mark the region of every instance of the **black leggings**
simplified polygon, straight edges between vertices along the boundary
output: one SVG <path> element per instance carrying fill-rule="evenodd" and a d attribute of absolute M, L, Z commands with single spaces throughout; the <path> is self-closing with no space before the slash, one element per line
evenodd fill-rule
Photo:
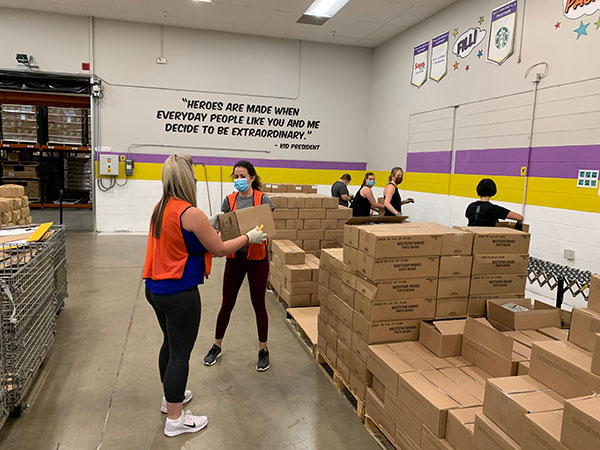
<path fill-rule="evenodd" d="M 201 302 L 197 286 L 184 291 L 169 295 L 156 295 L 146 289 L 146 298 L 154 310 L 164 336 L 164 340 L 159 353 L 159 366 L 160 376 L 166 400 L 171 403 L 178 403 L 183 401 L 189 370 L 189 359 L 197 337 L 201 314 Z"/>

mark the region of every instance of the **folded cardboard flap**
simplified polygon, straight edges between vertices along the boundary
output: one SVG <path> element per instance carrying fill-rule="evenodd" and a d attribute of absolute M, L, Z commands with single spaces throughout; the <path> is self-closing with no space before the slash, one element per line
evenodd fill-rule
<path fill-rule="evenodd" d="M 464 338 L 468 338 L 483 345 L 504 358 L 509 360 L 512 358 L 513 348 L 513 340 L 509 337 L 504 335 L 492 327 L 487 320 L 481 319 L 467 318 L 464 330 Z"/>
<path fill-rule="evenodd" d="M 439 357 L 460 356 L 461 352 L 462 340 L 466 320 L 462 319 L 456 319 L 454 320 L 443 320 L 430 322 L 426 321 L 421 322 L 420 337 L 420 343 Z"/>
<path fill-rule="evenodd" d="M 577 308 L 572 311 L 571 324 L 569 334 L 568 341 L 590 352 L 594 351 L 595 343 L 595 333 L 600 333 L 600 313 L 588 308 Z"/>
<path fill-rule="evenodd" d="M 600 312 L 600 274 L 595 274 L 591 276 L 589 293 L 588 296 L 588 308 Z"/>
<path fill-rule="evenodd" d="M 561 321 L 560 310 L 537 300 L 533 306 L 530 299 L 517 299 L 491 299 L 487 301 L 488 319 L 493 323 L 498 323 L 509 330 L 534 330 L 546 327 L 560 327 Z M 509 303 L 514 304 L 527 309 L 529 311 L 516 311 L 509 309 L 504 306 Z"/>
<path fill-rule="evenodd" d="M 596 333 L 595 347 L 594 350 L 592 358 L 592 362 L 591 371 L 596 375 L 600 376 L 600 333 Z"/>
<path fill-rule="evenodd" d="M 507 450 L 521 450 L 521 447 L 505 433 L 491 420 L 482 413 L 477 413 L 475 420 L 474 442 L 476 450 L 486 450 L 490 449 Z"/>
<path fill-rule="evenodd" d="M 529 450 L 565 450 L 565 448 L 561 443 L 561 428 L 563 420 L 563 410 L 535 413 L 525 415 L 522 448 Z"/>
<path fill-rule="evenodd" d="M 597 449 L 600 448 L 600 397 L 594 395 L 565 401 L 561 434 L 561 442 L 570 450 Z"/>
<path fill-rule="evenodd" d="M 448 416 L 446 436 L 447 441 L 453 446 L 455 450 L 474 450 L 473 436 L 476 413 L 482 413 L 483 409 L 482 407 L 473 407 L 469 408 L 450 410 Z"/>

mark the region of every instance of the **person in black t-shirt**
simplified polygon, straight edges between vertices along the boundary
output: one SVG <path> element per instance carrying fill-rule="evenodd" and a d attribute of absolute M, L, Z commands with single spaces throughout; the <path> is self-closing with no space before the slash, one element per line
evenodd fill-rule
<path fill-rule="evenodd" d="M 491 179 L 482 179 L 477 186 L 477 193 L 480 197 L 480 200 L 472 203 L 467 207 L 465 215 L 468 220 L 468 226 L 477 226 L 494 227 L 499 220 L 504 220 L 509 219 L 517 221 L 516 229 L 522 229 L 523 216 L 517 213 L 500 206 L 491 203 L 490 198 L 497 194 L 497 188 L 495 182 Z"/>
<path fill-rule="evenodd" d="M 388 181 L 388 185 L 384 188 L 384 196 L 385 216 L 398 216 L 402 215 L 402 205 L 409 203 L 414 203 L 414 199 L 410 198 L 402 201 L 398 190 L 398 186 L 403 180 L 404 173 L 402 168 L 398 167 L 394 167 L 391 171 Z"/>
<path fill-rule="evenodd" d="M 377 202 L 373 194 L 372 189 L 375 184 L 375 175 L 371 172 L 365 173 L 365 176 L 362 184 L 355 196 L 352 205 L 353 213 L 353 217 L 367 217 L 372 214 L 372 210 L 376 211 L 385 207 Z"/>
<path fill-rule="evenodd" d="M 337 181 L 332 185 L 331 190 L 331 196 L 338 198 L 339 205 L 348 207 L 351 199 L 349 192 L 347 187 L 351 180 L 350 174 L 343 174 L 339 181 Z"/>

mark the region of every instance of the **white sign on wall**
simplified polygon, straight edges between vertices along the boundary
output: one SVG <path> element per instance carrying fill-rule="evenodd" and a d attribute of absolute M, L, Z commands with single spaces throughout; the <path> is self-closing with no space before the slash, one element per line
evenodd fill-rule
<path fill-rule="evenodd" d="M 412 69 L 411 84 L 417 87 L 421 87 L 427 79 L 427 65 L 429 46 L 429 42 L 426 42 L 414 48 L 413 66 Z"/>
<path fill-rule="evenodd" d="M 430 78 L 438 82 L 447 74 L 447 69 L 449 38 L 449 31 L 436 37 L 432 41 L 430 69 Z"/>
<path fill-rule="evenodd" d="M 594 188 L 598 187 L 598 182 L 599 170 L 591 170 L 583 169 L 579 170 L 578 177 L 577 187 L 590 188 Z"/>
<path fill-rule="evenodd" d="M 482 43 L 485 38 L 486 34 L 486 30 L 476 27 L 474 28 L 471 28 L 460 35 L 457 39 L 453 47 L 453 53 L 457 56 L 461 58 L 467 58 L 471 53 L 478 45 Z"/>
<path fill-rule="evenodd" d="M 596 0 L 563 0 L 563 12 L 566 17 L 570 19 L 578 19 L 585 15 L 592 15 L 596 13 L 600 8 L 600 1 Z"/>
<path fill-rule="evenodd" d="M 497 8 L 492 10 L 490 34 L 489 39 L 487 60 L 500 65 L 510 57 L 513 52 L 515 31 L 516 27 L 516 18 L 518 2 L 514 0 Z"/>

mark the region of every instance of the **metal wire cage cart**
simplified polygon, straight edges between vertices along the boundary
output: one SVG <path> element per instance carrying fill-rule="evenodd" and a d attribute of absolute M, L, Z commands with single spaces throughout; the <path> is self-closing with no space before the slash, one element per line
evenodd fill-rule
<path fill-rule="evenodd" d="M 66 270 L 66 230 L 64 226 L 52 226 L 42 240 L 36 242 L 0 244 L 0 327 L 2 351 L 2 413 L 20 414 L 25 394 L 46 356 L 55 336 L 57 313 L 62 306 L 67 293 Z"/>

